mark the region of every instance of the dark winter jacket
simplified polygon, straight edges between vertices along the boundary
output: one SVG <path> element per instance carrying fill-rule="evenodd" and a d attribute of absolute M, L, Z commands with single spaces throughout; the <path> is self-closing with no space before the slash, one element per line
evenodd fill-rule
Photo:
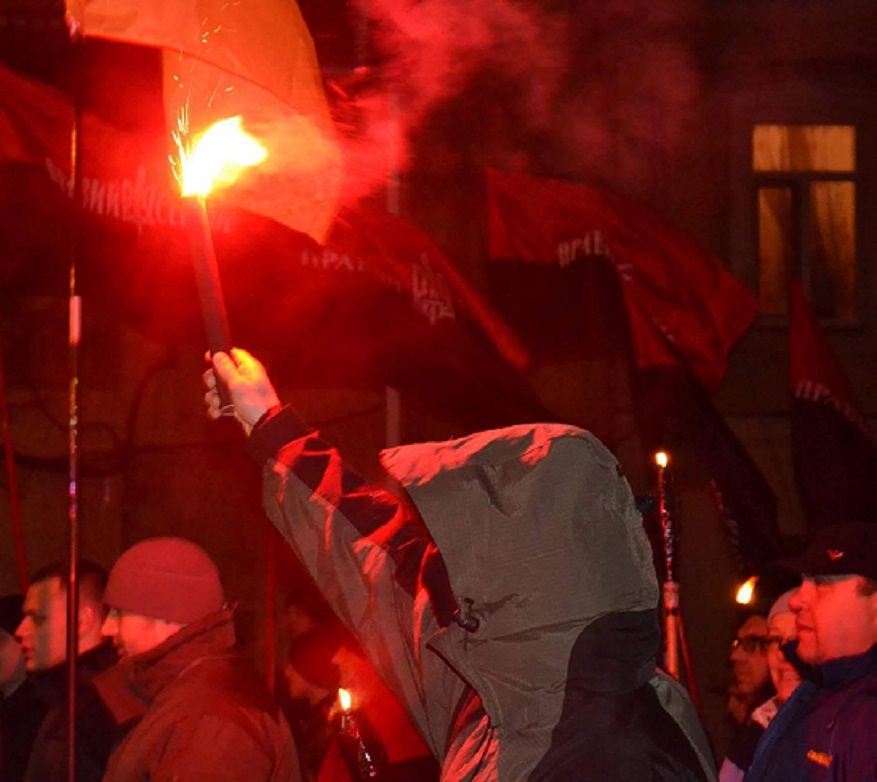
<path fill-rule="evenodd" d="M 875 782 L 877 778 L 877 644 L 865 654 L 833 660 L 818 667 L 815 678 L 803 681 L 771 723 L 758 745 L 752 765 L 745 778 L 747 782 Z"/>
<path fill-rule="evenodd" d="M 30 678 L 26 678 L 15 691 L 4 697 L 0 697 L 0 758 L 0 778 L 5 782 L 21 782 L 24 778 L 32 746 L 47 711 L 47 705 L 36 697 L 35 688 Z"/>
<path fill-rule="evenodd" d="M 232 652 L 235 640 L 231 611 L 221 611 L 189 625 L 155 648 L 124 661 L 95 681 L 95 686 L 119 725 L 135 724 L 111 756 L 104 779 L 108 782 L 195 782 L 202 780 L 237 782 L 297 782 L 300 778 L 296 751 L 287 723 L 256 673 Z"/>
<path fill-rule="evenodd" d="M 451 782 L 682 780 L 714 779 L 714 772 L 705 737 L 685 692 L 654 667 L 659 635 L 655 617 L 658 593 L 651 554 L 631 492 L 615 458 L 588 432 L 561 425 L 531 425 L 478 434 L 462 440 L 403 447 L 383 453 L 382 464 L 409 495 L 403 499 L 369 485 L 345 467 L 338 453 L 288 409 L 271 412 L 252 433 L 247 449 L 264 467 L 265 504 L 269 516 L 302 560 L 343 622 L 354 632 L 384 680 L 390 685 L 442 766 L 442 779 Z"/>
<path fill-rule="evenodd" d="M 77 658 L 76 716 L 76 782 L 97 782 L 102 779 L 108 758 L 116 737 L 115 726 L 92 686 L 93 678 L 116 664 L 117 656 L 111 644 L 105 641 Z M 24 779 L 28 782 L 56 782 L 67 778 L 67 668 L 65 663 L 44 671 L 36 672 L 30 675 L 38 697 L 46 705 L 47 711 L 32 746 Z"/>

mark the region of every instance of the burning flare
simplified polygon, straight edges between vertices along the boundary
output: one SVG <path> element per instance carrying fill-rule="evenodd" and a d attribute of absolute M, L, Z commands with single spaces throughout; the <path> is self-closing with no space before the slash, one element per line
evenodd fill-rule
<path fill-rule="evenodd" d="M 244 168 L 257 165 L 266 159 L 267 151 L 255 138 L 244 131 L 241 124 L 242 118 L 237 116 L 220 121 L 208 128 L 193 145 L 189 145 L 188 116 L 183 112 L 178 122 L 178 130 L 172 135 L 178 148 L 179 158 L 172 160 L 175 175 L 181 186 L 183 196 L 193 196 L 206 197 L 215 186 L 227 186 L 234 182 Z"/>
<path fill-rule="evenodd" d="M 352 698 L 350 692 L 343 688 L 339 688 L 338 695 L 339 702 L 342 709 L 345 713 L 349 712 L 352 706 Z"/>
<path fill-rule="evenodd" d="M 655 454 L 654 458 L 656 465 L 660 468 L 666 468 L 669 462 L 669 456 L 665 451 L 660 451 Z"/>

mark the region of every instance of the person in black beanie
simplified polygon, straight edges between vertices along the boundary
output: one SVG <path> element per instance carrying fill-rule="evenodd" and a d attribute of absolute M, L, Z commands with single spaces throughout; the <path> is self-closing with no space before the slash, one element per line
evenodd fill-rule
<path fill-rule="evenodd" d="M 167 537 L 143 540 L 123 553 L 112 568 L 104 599 L 110 610 L 102 630 L 111 637 L 122 658 L 118 665 L 95 680 L 95 686 L 119 727 L 132 726 L 109 760 L 104 782 L 205 779 L 233 782 L 300 782 L 296 749 L 286 721 L 258 673 L 234 653 L 235 637 L 232 612 L 226 605 L 217 567 L 205 551 L 189 540 Z"/>

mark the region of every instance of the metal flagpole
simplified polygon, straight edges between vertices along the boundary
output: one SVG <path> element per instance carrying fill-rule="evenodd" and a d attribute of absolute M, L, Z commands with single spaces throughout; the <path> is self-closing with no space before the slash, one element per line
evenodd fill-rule
<path fill-rule="evenodd" d="M 81 299 L 77 292 L 76 271 L 79 248 L 82 194 L 82 179 L 81 166 L 83 97 L 81 47 L 81 38 L 78 25 L 73 23 L 70 29 L 73 61 L 74 97 L 74 121 L 71 138 L 70 159 L 70 174 L 72 182 L 72 216 L 69 238 L 68 352 L 69 370 L 68 401 L 68 538 L 69 546 L 68 569 L 67 611 L 67 782 L 76 782 L 76 684 L 77 678 L 79 593 L 77 571 L 79 555 L 79 348 L 81 337 Z"/>

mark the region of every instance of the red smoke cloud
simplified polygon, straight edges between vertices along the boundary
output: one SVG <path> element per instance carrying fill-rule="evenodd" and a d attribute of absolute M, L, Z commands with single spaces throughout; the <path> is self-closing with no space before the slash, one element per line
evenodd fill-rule
<path fill-rule="evenodd" d="M 503 0 L 358 0 L 359 17 L 367 20 L 379 62 L 380 80 L 349 91 L 340 117 L 351 163 L 348 193 L 357 197 L 386 182 L 390 171 L 407 167 L 412 155 L 412 142 L 427 132 L 427 166 L 439 170 L 462 158 L 482 164 L 594 181 L 595 172 L 606 169 L 606 160 L 613 160 L 614 177 L 635 187 L 657 151 L 674 146 L 688 127 L 701 88 L 692 42 L 697 40 L 698 7 L 689 0 L 616 0 L 612 2 L 544 0 L 526 3 Z"/>

